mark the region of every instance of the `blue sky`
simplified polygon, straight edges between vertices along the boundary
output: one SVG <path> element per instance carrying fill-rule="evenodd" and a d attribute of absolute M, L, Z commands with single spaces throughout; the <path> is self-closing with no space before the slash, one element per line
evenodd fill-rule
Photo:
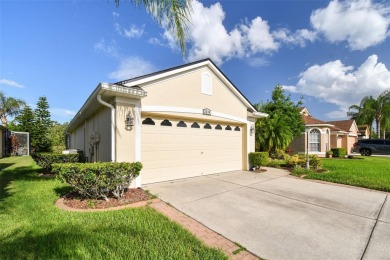
<path fill-rule="evenodd" d="M 11 96 L 23 99 L 33 107 L 39 96 L 44 95 L 48 98 L 53 119 L 61 122 L 70 121 L 99 82 L 114 82 L 205 58 L 211 58 L 252 103 L 268 100 L 275 84 L 282 84 L 295 101 L 304 96 L 304 103 L 315 117 L 324 120 L 345 119 L 347 107 L 360 101 L 366 95 L 376 96 L 383 91 L 390 88 L 390 6 L 388 1 L 369 1 L 365 0 L 345 1 L 297 1 L 293 0 L 275 1 L 193 1 L 191 21 L 187 37 L 187 55 L 183 58 L 171 33 L 157 24 L 145 10 L 134 8 L 128 1 L 122 1 L 118 8 L 110 0 L 78 1 L 0 1 L 0 90 Z"/>

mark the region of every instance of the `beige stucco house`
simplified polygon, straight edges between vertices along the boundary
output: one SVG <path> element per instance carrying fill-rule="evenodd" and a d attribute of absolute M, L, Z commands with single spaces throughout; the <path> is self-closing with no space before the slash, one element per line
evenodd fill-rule
<path fill-rule="evenodd" d="M 363 139 L 367 139 L 370 138 L 370 129 L 368 125 L 358 125 L 358 130 L 359 130 L 358 134 L 358 138 L 359 140 Z"/>
<path fill-rule="evenodd" d="M 82 150 L 89 162 L 106 161 L 128 162 L 139 161 L 144 165 L 141 174 L 134 182 L 138 188 L 143 184 L 236 170 L 248 169 L 248 153 L 254 151 L 255 143 L 254 126 L 256 119 L 268 116 L 257 111 L 234 85 L 210 59 L 207 59 L 112 84 L 100 83 L 70 123 L 67 129 L 69 136 L 69 148 Z"/>
<path fill-rule="evenodd" d="M 294 139 L 291 143 L 288 149 L 290 153 L 306 153 L 308 149 L 309 154 L 315 154 L 321 157 L 326 157 L 326 152 L 333 148 L 345 148 L 348 154 L 352 152 L 353 144 L 358 140 L 358 129 L 354 120 L 344 120 L 327 122 L 314 118 L 306 107 L 299 108 L 305 127 L 305 132 L 300 136 Z"/>

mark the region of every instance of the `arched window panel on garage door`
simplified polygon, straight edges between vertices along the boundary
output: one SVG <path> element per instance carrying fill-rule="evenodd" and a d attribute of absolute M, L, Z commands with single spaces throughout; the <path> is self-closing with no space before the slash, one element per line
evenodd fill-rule
<path fill-rule="evenodd" d="M 147 118 L 143 120 L 142 123 L 144 125 L 155 125 L 155 123 L 151 118 Z"/>
<path fill-rule="evenodd" d="M 172 123 L 167 119 L 166 119 L 161 122 L 161 126 L 172 126 Z"/>
<path fill-rule="evenodd" d="M 211 125 L 208 123 L 207 123 L 204 125 L 204 129 L 212 129 Z"/>
<path fill-rule="evenodd" d="M 200 128 L 199 124 L 196 122 L 194 122 L 191 126 L 191 128 Z"/>
<path fill-rule="evenodd" d="M 187 126 L 184 121 L 180 121 L 177 125 L 177 127 L 187 127 Z"/>
<path fill-rule="evenodd" d="M 220 126 L 219 124 L 214 128 L 217 130 L 222 130 L 221 124 Z"/>
<path fill-rule="evenodd" d="M 240 131 L 240 127 L 236 126 L 234 129 L 234 131 Z"/>
<path fill-rule="evenodd" d="M 232 129 L 228 124 L 225 129 L 226 130 L 230 130 L 231 132 Z"/>

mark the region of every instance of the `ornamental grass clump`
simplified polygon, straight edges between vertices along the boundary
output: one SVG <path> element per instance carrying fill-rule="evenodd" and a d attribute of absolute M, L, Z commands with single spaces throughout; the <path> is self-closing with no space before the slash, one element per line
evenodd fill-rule
<path fill-rule="evenodd" d="M 73 163 L 53 164 L 53 172 L 57 174 L 57 178 L 73 187 L 74 191 L 84 198 L 97 199 L 102 198 L 108 201 L 108 197 L 113 196 L 117 199 L 120 199 L 129 187 L 133 179 L 139 175 L 143 165 L 139 162 L 130 163 L 122 162 L 102 162 L 100 163 Z"/>

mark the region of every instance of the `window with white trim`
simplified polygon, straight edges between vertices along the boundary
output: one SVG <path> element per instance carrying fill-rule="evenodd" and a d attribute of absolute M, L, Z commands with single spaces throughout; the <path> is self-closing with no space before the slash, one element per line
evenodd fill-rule
<path fill-rule="evenodd" d="M 312 129 L 309 133 L 309 151 L 312 152 L 320 152 L 320 146 L 321 136 L 321 132 L 317 129 Z"/>

